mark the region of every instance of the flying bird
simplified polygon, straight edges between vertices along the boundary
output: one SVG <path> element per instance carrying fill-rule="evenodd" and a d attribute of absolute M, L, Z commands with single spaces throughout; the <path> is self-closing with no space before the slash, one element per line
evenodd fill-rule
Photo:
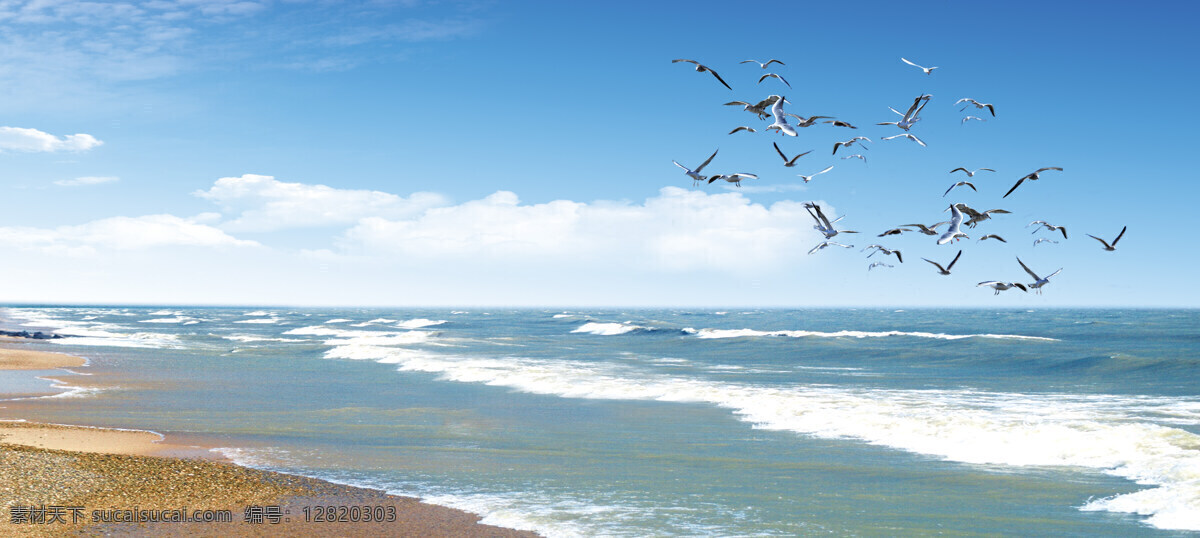
<path fill-rule="evenodd" d="M 897 228 L 889 229 L 882 233 L 876 237 L 882 237 L 894 235 L 899 235 L 904 232 L 913 231 L 902 227 Z"/>
<path fill-rule="evenodd" d="M 844 215 L 831 221 L 825 216 L 819 205 L 812 202 L 807 202 L 804 206 L 817 223 L 814 227 L 824 235 L 826 239 L 830 239 L 840 233 L 858 233 L 857 231 L 843 230 L 837 230 L 834 226 L 835 223 L 843 219 Z"/>
<path fill-rule="evenodd" d="M 860 140 L 865 140 L 869 143 L 871 141 L 868 137 L 858 136 L 847 141 L 841 142 L 836 142 L 834 145 L 832 154 L 836 155 L 836 151 L 837 151 L 839 147 L 848 147 L 854 144 Z M 865 148 L 860 141 L 859 145 Z"/>
<path fill-rule="evenodd" d="M 883 137 L 882 140 L 889 140 L 900 137 L 904 137 L 913 141 L 914 141 L 923 147 L 926 147 L 927 145 L 917 137 L 909 133 L 903 133 L 901 134 L 895 135 L 887 137 Z"/>
<path fill-rule="evenodd" d="M 929 75 L 933 70 L 939 67 L 931 67 L 927 68 L 914 63 L 902 57 L 901 60 L 905 63 L 909 65 L 917 67 L 924 71 L 925 74 Z"/>
<path fill-rule="evenodd" d="M 872 257 L 874 254 L 882 252 L 885 255 L 895 255 L 900 262 L 903 263 L 902 256 L 901 252 L 897 249 L 889 249 L 880 245 L 874 244 L 862 249 L 865 251 L 872 248 L 877 249 L 868 256 L 868 258 Z"/>
<path fill-rule="evenodd" d="M 1049 283 L 1049 279 L 1062 271 L 1062 267 L 1053 273 L 1044 277 L 1040 277 L 1030 269 L 1017 257 L 1017 260 L 1021 266 L 1031 277 L 1035 279 L 1035 282 L 1028 285 L 1028 287 L 1036 290 L 1039 295 L 1043 286 Z"/>
<path fill-rule="evenodd" d="M 932 96 L 929 94 L 924 94 L 914 99 L 913 103 L 904 114 L 893 108 L 887 107 L 902 118 L 895 122 L 885 122 L 877 123 L 877 125 L 894 125 L 905 131 L 907 131 L 920 120 L 919 114 Z"/>
<path fill-rule="evenodd" d="M 990 171 L 995 173 L 995 170 L 988 168 L 979 168 L 975 170 L 971 171 L 968 170 L 963 167 L 959 167 L 950 171 L 950 174 L 960 170 L 967 174 L 968 178 L 972 178 L 976 173 L 982 170 Z"/>
<path fill-rule="evenodd" d="M 1040 238 L 1036 240 L 1035 240 L 1034 244 L 1032 245 L 1036 247 L 1039 244 L 1045 242 L 1049 242 L 1054 244 L 1058 244 L 1060 242 L 1045 238 Z"/>
<path fill-rule="evenodd" d="M 960 231 L 960 227 L 964 216 L 956 204 L 951 204 L 948 209 L 951 213 L 951 217 L 947 231 L 936 241 L 938 245 L 946 244 L 959 238 L 969 238 L 966 233 Z"/>
<path fill-rule="evenodd" d="M 694 186 L 699 183 L 704 181 L 709 178 L 700 174 L 700 173 L 713 159 L 719 150 L 718 149 L 708 158 L 694 170 L 690 169 L 676 161 L 672 160 L 675 165 L 685 170 L 685 174 L 694 180 Z"/>
<path fill-rule="evenodd" d="M 952 190 L 957 187 L 962 186 L 969 186 L 972 190 L 978 192 L 974 185 L 970 182 L 966 181 L 959 181 L 951 186 L 945 192 L 943 196 L 944 198 Z"/>
<path fill-rule="evenodd" d="M 1105 251 L 1115 251 L 1117 243 L 1123 236 L 1126 230 L 1127 226 L 1123 226 L 1121 231 L 1111 244 L 1102 239 L 1098 237 L 1087 234 L 1088 236 L 1101 242 Z"/>
<path fill-rule="evenodd" d="M 810 255 L 818 251 L 830 246 L 837 246 L 847 248 L 853 248 L 853 245 L 846 245 L 831 241 L 824 241 L 809 251 L 808 252 Z"/>
<path fill-rule="evenodd" d="M 760 83 L 767 78 L 777 78 L 790 88 L 791 88 L 790 83 L 780 75 L 773 73 L 768 73 L 763 75 L 762 75 L 758 81 Z"/>
<path fill-rule="evenodd" d="M 978 109 L 982 109 L 987 108 L 990 112 L 993 117 L 995 117 L 995 113 L 993 104 L 987 103 L 981 103 L 971 98 L 963 98 L 956 101 L 955 105 L 965 102 L 967 102 L 973 105 Z M 961 109 L 960 108 L 960 112 L 964 111 L 969 107 L 965 107 Z"/>
<path fill-rule="evenodd" d="M 1046 229 L 1052 232 L 1057 231 L 1061 232 L 1065 240 L 1068 239 L 1066 227 L 1053 225 L 1041 220 L 1036 220 L 1027 225 L 1027 228 L 1036 225 L 1042 225 L 1031 233 L 1035 233 L 1042 229 Z"/>
<path fill-rule="evenodd" d="M 694 60 L 686 59 L 674 59 L 671 63 L 686 62 L 691 63 L 696 66 L 695 70 L 698 72 L 709 72 L 723 85 L 728 89 L 733 90 L 720 76 L 717 72 L 706 66 Z"/>
<path fill-rule="evenodd" d="M 746 173 L 736 173 L 732 174 L 719 174 L 708 178 L 708 183 L 710 184 L 719 179 L 722 179 L 730 183 L 732 183 L 737 187 L 741 188 L 740 181 L 744 179 L 758 179 L 757 175 Z"/>
<path fill-rule="evenodd" d="M 1040 173 L 1050 170 L 1063 171 L 1063 168 L 1059 167 L 1044 167 L 1019 179 L 1018 182 L 1001 198 L 1005 198 L 1027 179 L 1034 181 L 1040 179 Z"/>
<path fill-rule="evenodd" d="M 802 178 L 805 183 L 808 183 L 811 179 L 817 175 L 822 174 L 831 170 L 833 167 L 832 165 L 819 172 L 809 175 L 804 175 L 798 174 L 798 176 Z"/>
<path fill-rule="evenodd" d="M 789 113 L 785 115 L 791 116 L 797 119 L 796 127 L 801 127 L 805 128 L 814 125 L 818 119 L 830 118 L 826 116 L 821 116 L 815 115 L 808 118 L 805 118 L 801 116 Z"/>
<path fill-rule="evenodd" d="M 880 267 L 880 266 L 889 268 L 893 268 L 895 266 L 881 262 L 875 262 L 871 264 L 870 264 L 868 268 L 869 271 L 876 267 Z"/>
<path fill-rule="evenodd" d="M 982 286 L 987 286 L 992 287 L 995 291 L 994 295 L 999 295 L 1001 291 L 1004 291 L 1013 288 L 1021 289 L 1024 293 L 1028 291 L 1025 285 L 1019 283 L 996 281 L 985 281 L 977 284 L 977 287 Z"/>
<path fill-rule="evenodd" d="M 981 212 L 978 211 L 962 203 L 955 204 L 957 208 L 970 217 L 966 224 L 971 228 L 975 227 L 978 223 L 991 218 L 991 214 L 1010 214 L 1010 211 L 1002 209 L 991 209 Z"/>
<path fill-rule="evenodd" d="M 851 155 L 842 157 L 843 160 L 854 158 L 856 158 L 860 159 L 865 163 L 867 162 L 866 157 L 860 154 L 855 154 Z"/>
<path fill-rule="evenodd" d="M 931 260 L 925 258 L 921 258 L 925 261 L 934 265 L 938 270 L 938 274 L 943 275 L 950 275 L 952 268 L 961 256 L 962 250 L 960 249 L 958 253 L 954 258 L 948 265 L 944 267 L 940 264 Z"/>
<path fill-rule="evenodd" d="M 832 126 L 839 127 L 844 127 L 854 129 L 858 129 L 850 123 L 838 120 L 830 120 L 822 123 L 830 123 L 834 125 Z"/>
<path fill-rule="evenodd" d="M 971 115 L 968 115 L 961 120 L 960 125 L 965 123 L 970 120 L 976 120 L 986 122 L 986 119 Z"/>
<path fill-rule="evenodd" d="M 940 225 L 949 223 L 948 221 L 944 221 L 928 226 L 921 224 L 917 223 L 911 224 L 905 224 L 901 226 L 909 226 L 919 228 L 916 231 L 926 235 L 938 235 L 938 232 L 936 230 Z"/>
<path fill-rule="evenodd" d="M 980 238 L 979 241 L 980 241 L 988 239 L 995 239 L 1001 241 L 999 242 L 1007 243 L 1007 241 L 1000 236 L 998 235 L 993 234 L 989 234 Z"/>
<path fill-rule="evenodd" d="M 758 64 L 761 68 L 765 69 L 773 63 L 777 63 L 780 65 L 787 65 L 782 62 L 776 59 L 769 59 L 766 63 L 755 61 L 757 60 L 750 59 L 739 62 L 739 64 L 752 63 Z"/>
<path fill-rule="evenodd" d="M 745 126 L 739 126 L 727 133 L 731 135 L 740 131 L 745 131 L 753 133 L 757 131 L 751 127 Z"/>
<path fill-rule="evenodd" d="M 777 130 L 782 135 L 793 136 L 797 136 L 797 133 L 792 125 L 787 122 L 786 114 L 784 113 L 782 105 L 787 99 L 783 97 L 778 97 L 771 105 L 770 111 L 774 121 L 766 130 Z"/>
<path fill-rule="evenodd" d="M 799 154 L 795 156 L 790 159 L 784 154 L 777 144 L 773 142 L 774 147 L 781 158 L 783 159 L 785 167 L 793 167 L 798 159 L 803 156 L 811 152 L 812 150 L 807 151 Z"/>
<path fill-rule="evenodd" d="M 755 104 L 751 104 L 744 101 L 734 101 L 723 104 L 726 106 L 743 106 L 743 109 L 756 115 L 760 119 L 766 119 L 770 114 L 767 108 L 780 98 L 778 95 L 772 95 L 767 98 Z"/>

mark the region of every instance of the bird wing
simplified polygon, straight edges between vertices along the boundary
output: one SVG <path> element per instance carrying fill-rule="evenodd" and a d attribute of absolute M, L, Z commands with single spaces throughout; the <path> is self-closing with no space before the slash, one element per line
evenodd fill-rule
<path fill-rule="evenodd" d="M 1020 289 L 1024 292 L 1028 292 L 1028 288 L 1024 285 L 1020 283 L 1011 283 L 1011 286 Z"/>
<path fill-rule="evenodd" d="M 688 172 L 693 172 L 685 166 L 681 164 L 676 161 L 672 160 L 673 163 L 677 166 L 683 169 Z"/>
<path fill-rule="evenodd" d="M 1112 243 L 1113 248 L 1114 247 L 1124 234 L 1126 230 L 1127 226 L 1123 226 L 1122 230 L 1117 237 Z"/>
<path fill-rule="evenodd" d="M 1106 249 L 1108 248 L 1112 248 L 1112 246 L 1107 242 L 1105 240 L 1095 236 L 1089 234 L 1085 234 L 1091 237 L 1099 241 L 1104 245 Z"/>
<path fill-rule="evenodd" d="M 958 186 L 959 184 L 957 184 L 957 183 L 953 185 L 946 190 L 943 196 L 944 197 L 954 188 Z"/>
<path fill-rule="evenodd" d="M 718 81 L 728 89 L 733 90 L 720 76 L 717 72 L 711 69 L 705 67 L 705 71 L 706 70 L 712 74 Z"/>
<path fill-rule="evenodd" d="M 696 168 L 695 172 L 698 173 L 713 160 L 719 150 L 719 147 L 715 152 L 699 166 Z"/>
<path fill-rule="evenodd" d="M 1017 260 L 1021 266 L 1033 279 L 1037 280 L 1041 280 L 1041 278 L 1024 264 L 1018 257 Z"/>
<path fill-rule="evenodd" d="M 953 104 L 955 105 L 959 104 L 963 102 L 974 102 L 974 100 L 970 98 L 963 98 L 958 100 Z"/>
<path fill-rule="evenodd" d="M 829 229 L 832 229 L 832 224 L 829 220 L 824 214 L 819 205 L 814 205 L 814 208 L 820 220 L 823 221 L 824 226 Z"/>
<path fill-rule="evenodd" d="M 1061 269 L 1057 270 L 1044 278 L 1044 280 L 1047 280 L 1056 275 L 1060 273 L 1063 269 L 1064 268 L 1059 268 Z"/>
<path fill-rule="evenodd" d="M 894 252 L 900 262 L 903 263 L 903 261 L 901 253 L 899 250 L 896 250 L 892 252 Z"/>
<path fill-rule="evenodd" d="M 1005 198 L 1015 190 L 1026 179 L 1027 178 L 1023 177 L 1011 188 L 1010 189 L 1002 198 Z"/>
<path fill-rule="evenodd" d="M 962 252 L 961 248 L 955 257 L 946 268 L 946 271 L 949 272 L 961 256 Z"/>
<path fill-rule="evenodd" d="M 973 184 L 973 183 L 963 181 L 965 182 L 961 182 L 961 184 L 968 186 L 974 191 L 977 192 L 977 190 Z"/>
<path fill-rule="evenodd" d="M 808 252 L 810 255 L 821 249 L 829 244 L 828 242 L 824 242 L 819 244 Z"/>
<path fill-rule="evenodd" d="M 785 162 L 785 164 L 788 160 L 786 156 L 781 150 L 778 146 L 777 143 L 773 142 L 773 145 L 779 155 Z"/>
<path fill-rule="evenodd" d="M 1063 168 L 1059 167 L 1044 167 L 1039 169 L 1034 173 L 1041 173 L 1041 172 L 1050 170 L 1063 171 Z"/>
<path fill-rule="evenodd" d="M 746 106 L 750 106 L 750 103 L 749 103 L 742 101 L 732 101 L 734 102 L 729 102 L 724 104 L 725 106 L 738 105 Z"/>
<path fill-rule="evenodd" d="M 905 63 L 909 65 L 917 67 L 922 69 L 926 69 L 924 67 L 914 63 L 902 57 L 901 60 Z"/>
<path fill-rule="evenodd" d="M 934 265 L 942 272 L 947 272 L 945 268 L 944 268 L 938 263 L 928 259 L 922 258 L 924 260 Z"/>
<path fill-rule="evenodd" d="M 756 61 L 757 60 L 745 60 L 740 62 L 739 63 L 739 64 L 750 63 L 755 63 L 761 65 L 759 66 L 763 65 L 761 63 Z"/>
<path fill-rule="evenodd" d="M 782 62 L 776 59 L 769 59 L 765 64 L 761 64 L 764 69 L 768 66 L 773 63 L 777 63 L 781 65 L 787 65 Z"/>
<path fill-rule="evenodd" d="M 833 169 L 833 167 L 832 165 L 815 174 L 813 174 L 813 176 L 821 174 L 829 171 Z"/>
<path fill-rule="evenodd" d="M 983 170 L 985 170 L 995 172 L 995 170 L 988 168 L 981 168 L 976 171 Z"/>
<path fill-rule="evenodd" d="M 733 134 L 739 131 L 746 130 L 744 131 L 752 132 L 756 132 L 754 129 L 747 126 L 740 126 L 736 128 L 729 132 L 729 134 Z"/>
<path fill-rule="evenodd" d="M 963 167 L 959 167 L 950 171 L 949 173 L 952 173 L 960 170 L 969 175 L 972 173 Z"/>
<path fill-rule="evenodd" d="M 699 66 L 700 65 L 698 61 L 687 59 L 675 59 L 671 61 L 673 62 L 671 63 L 686 62 L 692 63 Z"/>
<path fill-rule="evenodd" d="M 813 150 L 810 150 L 803 153 L 799 154 L 795 156 L 786 163 L 787 166 L 793 166 L 797 159 L 809 153 Z"/>
<path fill-rule="evenodd" d="M 926 143 L 925 143 L 917 137 L 914 135 L 910 134 L 906 134 L 905 136 L 910 139 L 916 142 L 920 145 L 924 147 L 927 147 Z"/>
<path fill-rule="evenodd" d="M 1066 226 L 1061 226 L 1060 228 L 1059 226 L 1059 231 L 1061 231 L 1064 237 L 1064 239 L 1068 239 L 1067 235 L 1067 231 L 1065 227 Z"/>
<path fill-rule="evenodd" d="M 993 116 L 994 118 L 995 116 L 994 106 L 991 104 L 987 104 L 983 106 L 985 106 L 987 107 Z"/>

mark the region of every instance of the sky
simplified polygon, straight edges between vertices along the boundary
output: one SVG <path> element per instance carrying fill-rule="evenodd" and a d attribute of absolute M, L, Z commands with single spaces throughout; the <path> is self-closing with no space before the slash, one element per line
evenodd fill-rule
<path fill-rule="evenodd" d="M 1193 201 L 1199 195 L 1190 114 L 1200 75 L 1192 31 L 1200 6 L 1189 2 L 991 3 L 787 2 L 758 13 L 734 3 L 237 0 L 156 0 L 141 2 L 0 1 L 0 303 L 417 306 L 1069 307 L 1073 306 L 1198 307 Z M 919 233 L 875 237 L 901 224 L 946 221 L 951 202 L 1012 211 L 966 231 L 971 238 L 948 246 Z M 817 124 L 790 138 L 764 131 L 768 123 L 724 102 L 760 100 L 775 93 L 787 97 L 786 112 L 848 120 L 857 130 Z M 833 239 L 853 246 L 806 253 L 823 240 L 802 204 L 815 201 L 849 233 Z M 754 173 L 740 188 L 721 181 L 696 187 L 671 160 L 693 167 L 718 150 L 706 173 Z M 1042 275 L 1061 269 L 1041 295 L 976 287 L 986 280 L 1030 282 L 1016 258 Z M 933 95 L 911 132 L 927 144 L 880 138 L 903 132 L 885 123 L 923 94 Z M 1047 165 L 1064 167 L 1001 198 L 1018 178 Z M 959 168 L 993 168 L 943 197 Z M 675 58 L 695 59 L 717 71 L 734 89 L 726 87 Z M 1026 226 L 1036 219 L 1067 226 L 1069 239 Z M 995 105 L 996 116 L 953 104 L 965 96 Z M 865 149 L 831 151 L 834 141 L 869 136 Z M 1116 252 L 1106 252 L 1087 233 L 1110 240 L 1128 226 Z M 940 276 L 922 257 L 945 265 L 963 250 L 951 276 Z M 905 261 L 865 251 L 870 243 L 900 249 Z M 787 169 L 770 143 L 790 155 L 812 150 Z M 927 75 L 899 58 L 939 68 Z M 765 70 L 744 59 L 784 61 Z M 807 185 L 799 177 L 834 165 Z M 999 234 L 1009 242 L 977 241 L 984 234 Z M 844 153 L 863 153 L 867 161 L 841 159 Z M 758 131 L 726 134 L 741 124 Z"/>

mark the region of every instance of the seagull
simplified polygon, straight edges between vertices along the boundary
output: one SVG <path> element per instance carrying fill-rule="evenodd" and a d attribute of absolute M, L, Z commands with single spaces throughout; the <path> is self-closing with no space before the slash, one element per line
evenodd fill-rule
<path fill-rule="evenodd" d="M 787 156 L 781 150 L 776 143 L 772 142 L 777 152 L 784 161 L 784 167 L 793 167 L 798 159 L 803 156 L 811 152 L 812 150 L 807 151 L 799 154 L 793 157 L 789 160 Z"/>
<path fill-rule="evenodd" d="M 809 251 L 808 252 L 810 255 L 829 246 L 837 246 L 847 248 L 853 248 L 853 245 L 846 245 L 831 241 L 824 241 Z"/>
<path fill-rule="evenodd" d="M 1002 209 L 991 209 L 981 212 L 978 211 L 962 203 L 955 204 L 962 212 L 967 214 L 970 218 L 966 224 L 973 229 L 979 222 L 990 219 L 992 213 L 1001 214 L 1008 214 L 1012 212 Z"/>
<path fill-rule="evenodd" d="M 991 239 L 995 239 L 1000 241 L 1004 243 L 1008 242 L 1000 236 L 998 235 L 993 234 L 989 234 L 980 238 L 979 241 L 985 240 L 990 238 Z"/>
<path fill-rule="evenodd" d="M 723 85 L 728 89 L 732 90 L 732 88 L 721 78 L 717 72 L 706 66 L 705 66 L 694 60 L 686 59 L 674 59 L 671 63 L 686 62 L 696 65 L 696 72 L 709 72 Z"/>
<path fill-rule="evenodd" d="M 939 67 L 931 67 L 927 68 L 914 63 L 902 57 L 901 60 L 905 63 L 909 65 L 917 67 L 924 71 L 925 74 L 929 75 L 933 70 Z"/>
<path fill-rule="evenodd" d="M 965 102 L 972 104 L 977 108 L 980 109 L 986 108 L 990 111 L 992 116 L 995 117 L 995 113 L 993 104 L 988 103 L 981 103 L 971 98 L 963 98 L 956 101 L 955 105 Z M 964 107 L 960 112 L 966 109 L 968 107 Z"/>
<path fill-rule="evenodd" d="M 900 262 L 903 263 L 902 256 L 901 252 L 897 249 L 889 249 L 881 245 L 873 244 L 863 249 L 863 251 L 874 248 L 877 250 L 868 255 L 868 259 L 876 253 L 882 252 L 885 255 L 895 255 Z"/>
<path fill-rule="evenodd" d="M 840 233 L 858 233 L 857 231 L 843 230 L 837 230 L 833 225 L 845 217 L 843 216 L 831 221 L 824 215 L 819 205 L 812 202 L 807 202 L 804 206 L 817 223 L 814 228 L 822 233 L 826 239 L 830 239 Z"/>
<path fill-rule="evenodd" d="M 802 178 L 805 183 L 808 183 L 811 179 L 817 175 L 822 174 L 831 170 L 833 167 L 832 165 L 819 172 L 809 175 L 804 175 L 798 174 L 798 176 Z"/>
<path fill-rule="evenodd" d="M 765 119 L 770 115 L 767 108 L 780 98 L 778 95 L 772 95 L 767 98 L 755 104 L 751 104 L 744 101 L 734 101 L 723 104 L 726 106 L 733 106 L 738 105 L 743 106 L 743 109 L 756 115 L 761 119 Z"/>
<path fill-rule="evenodd" d="M 913 231 L 908 229 L 901 227 L 890 229 L 878 235 L 877 237 L 883 237 L 893 235 L 899 235 L 904 232 Z"/>
<path fill-rule="evenodd" d="M 972 178 L 976 173 L 982 170 L 990 171 L 995 173 L 995 170 L 988 168 L 979 168 L 973 171 L 969 171 L 963 167 L 959 167 L 950 171 L 950 174 L 960 170 L 967 174 L 968 178 Z"/>
<path fill-rule="evenodd" d="M 929 259 L 921 258 L 937 267 L 939 275 L 950 275 L 952 268 L 961 256 L 962 250 L 960 250 L 953 260 L 946 266 L 944 267 L 940 264 Z"/>
<path fill-rule="evenodd" d="M 798 123 L 797 122 L 796 127 L 809 127 L 815 124 L 818 119 L 830 118 L 826 116 L 821 116 L 815 115 L 808 118 L 805 118 L 801 116 L 789 113 L 785 115 L 791 116 L 797 119 Z"/>
<path fill-rule="evenodd" d="M 1018 288 L 1025 292 L 1029 290 L 1022 284 L 1018 283 L 995 281 L 985 281 L 977 284 L 977 287 L 982 286 L 987 286 L 992 287 L 995 291 L 994 295 L 999 295 L 1001 291 L 1004 291 L 1013 288 Z"/>
<path fill-rule="evenodd" d="M 956 205 L 952 204 L 948 209 L 951 213 L 951 218 L 949 222 L 948 230 L 937 240 L 937 244 L 942 245 L 958 239 L 960 237 L 969 239 L 966 233 L 961 232 L 960 228 L 963 218 L 963 214 Z"/>
<path fill-rule="evenodd" d="M 1035 241 L 1033 246 L 1037 247 L 1036 246 L 1039 244 L 1043 242 L 1048 242 L 1056 244 L 1060 243 L 1059 242 L 1046 238 L 1040 238 L 1036 240 Z"/>
<path fill-rule="evenodd" d="M 853 144 L 860 140 L 866 140 L 867 142 L 871 141 L 868 137 L 858 136 L 844 142 L 836 142 L 834 145 L 832 154 L 836 154 L 837 149 L 840 147 L 848 147 Z M 862 145 L 860 142 L 859 144 L 861 147 Z M 864 145 L 864 149 L 866 149 Z"/>
<path fill-rule="evenodd" d="M 771 105 L 770 111 L 775 121 L 765 130 L 777 130 L 780 134 L 790 136 L 797 136 L 797 133 L 792 125 L 788 124 L 787 119 L 782 107 L 783 103 L 787 100 L 783 97 L 778 97 Z"/>
<path fill-rule="evenodd" d="M 957 187 L 962 186 L 969 186 L 972 190 L 978 192 L 974 185 L 970 182 L 966 181 L 959 181 L 946 190 L 943 196 L 944 197 L 952 190 Z"/>
<path fill-rule="evenodd" d="M 1052 170 L 1061 171 L 1064 169 L 1060 167 L 1044 167 L 1019 179 L 1018 182 L 1001 198 L 1005 198 L 1010 194 L 1021 184 L 1027 179 L 1032 180 L 1038 180 L 1040 177 L 1040 173 L 1045 171 Z"/>
<path fill-rule="evenodd" d="M 855 154 L 851 155 L 842 157 L 843 160 L 847 159 L 856 158 L 863 160 L 864 163 L 866 163 L 866 157 L 860 154 Z"/>
<path fill-rule="evenodd" d="M 883 137 L 882 140 L 889 140 L 900 137 L 904 137 L 916 142 L 923 147 L 927 146 L 926 144 L 914 135 L 907 133 L 900 134 L 887 137 Z"/>
<path fill-rule="evenodd" d="M 829 120 L 822 123 L 830 123 L 834 125 L 832 126 L 839 127 L 844 127 L 854 129 L 858 128 L 847 122 L 842 121 L 838 120 Z"/>
<path fill-rule="evenodd" d="M 916 231 L 926 235 L 938 235 L 936 230 L 940 225 L 948 223 L 948 221 L 944 221 L 928 226 L 921 224 L 917 223 L 913 224 L 905 224 L 901 226 L 909 226 L 919 228 Z"/>
<path fill-rule="evenodd" d="M 790 88 L 791 88 L 790 84 L 781 76 L 777 74 L 773 73 L 768 73 L 761 76 L 758 83 L 760 83 L 767 78 L 776 78 L 780 80 L 786 84 Z"/>
<path fill-rule="evenodd" d="M 1040 277 L 1030 269 L 1017 257 L 1017 260 L 1021 266 L 1031 277 L 1035 279 L 1035 282 L 1028 285 L 1029 288 L 1036 289 L 1039 294 L 1041 293 L 1041 288 L 1045 285 L 1049 283 L 1049 279 L 1062 271 L 1062 268 L 1045 277 Z"/>
<path fill-rule="evenodd" d="M 757 175 L 746 173 L 736 173 L 732 174 L 719 174 L 708 178 L 708 183 L 710 184 L 718 179 L 722 179 L 730 183 L 733 183 L 737 187 L 741 188 L 740 181 L 744 179 L 758 179 Z"/>
<path fill-rule="evenodd" d="M 677 166 L 685 170 L 685 174 L 692 178 L 694 181 L 694 186 L 699 183 L 704 181 L 709 178 L 700 174 L 700 173 L 713 159 L 719 150 L 718 149 L 707 159 L 694 170 L 689 169 L 685 166 L 673 160 L 672 162 Z"/>
<path fill-rule="evenodd" d="M 972 120 L 972 119 L 980 121 L 986 122 L 986 119 L 971 115 L 967 115 L 969 116 L 964 117 L 960 123 L 961 126 L 961 124 L 965 124 L 968 120 Z"/>
<path fill-rule="evenodd" d="M 756 132 L 756 130 L 750 127 L 746 126 L 739 126 L 727 133 L 731 135 L 740 131 Z"/>
<path fill-rule="evenodd" d="M 881 262 L 875 262 L 871 264 L 870 264 L 868 268 L 869 271 L 876 267 L 880 267 L 880 266 L 889 268 L 893 268 L 895 266 Z"/>
<path fill-rule="evenodd" d="M 755 61 L 757 60 L 750 59 L 739 62 L 739 64 L 752 63 L 758 64 L 761 68 L 765 69 L 773 63 L 777 63 L 781 65 L 787 65 L 782 62 L 776 59 L 769 59 L 766 63 Z"/>
<path fill-rule="evenodd" d="M 1065 239 L 1068 239 L 1067 232 L 1065 226 L 1058 226 L 1050 224 L 1044 221 L 1036 220 L 1027 225 L 1027 228 L 1031 226 L 1038 225 L 1042 225 L 1037 229 L 1035 229 L 1033 233 L 1035 233 L 1043 228 L 1053 232 L 1054 231 L 1060 231 Z"/>
<path fill-rule="evenodd" d="M 877 125 L 895 125 L 901 129 L 907 131 L 920 120 L 919 114 L 932 96 L 929 94 L 924 94 L 914 99 L 913 103 L 905 113 L 902 113 L 893 108 L 887 107 L 903 119 L 894 122 L 885 122 L 877 123 Z"/>
<path fill-rule="evenodd" d="M 1102 239 L 1098 237 L 1087 234 L 1088 236 L 1101 242 L 1105 251 L 1115 251 L 1117 243 L 1125 233 L 1127 226 L 1123 226 L 1121 231 L 1111 244 Z"/>

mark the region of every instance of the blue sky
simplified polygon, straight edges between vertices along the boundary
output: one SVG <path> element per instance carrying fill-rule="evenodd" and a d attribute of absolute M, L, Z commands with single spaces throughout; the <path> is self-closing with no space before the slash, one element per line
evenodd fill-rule
<path fill-rule="evenodd" d="M 724 3 L 390 2 L 153 1 L 120 3 L 0 1 L 0 233 L 2 302 L 356 305 L 889 306 L 1199 306 L 1190 241 L 1197 185 L 1188 113 L 1200 73 L 1190 32 L 1200 9 L 1191 3 L 1003 4 L 785 3 L 774 12 L 752 13 Z M 920 234 L 876 238 L 899 223 L 943 221 L 949 202 L 1013 211 L 967 231 L 972 239 L 950 247 Z M 722 102 L 758 99 L 783 93 L 791 113 L 835 116 L 861 128 L 855 131 L 819 124 L 789 138 L 762 131 L 767 123 Z M 838 225 L 864 233 L 836 237 L 856 247 L 805 254 L 821 240 L 802 204 L 812 199 L 845 219 Z M 707 172 L 751 172 L 760 179 L 696 188 L 670 160 L 695 165 L 720 147 Z M 879 138 L 902 131 L 881 125 L 923 92 L 934 95 L 912 132 L 929 145 Z M 976 288 L 982 280 L 1028 281 L 1015 257 L 1044 274 L 1063 268 L 1041 296 Z M 906 263 L 869 271 L 863 247 L 874 242 L 902 250 Z M 997 117 L 965 124 L 954 102 L 965 96 L 996 104 Z M 1070 240 L 1035 246 L 1028 222 L 1038 219 L 1068 226 Z M 834 141 L 869 136 L 866 164 L 829 155 Z M 979 193 L 961 188 L 942 198 L 957 166 L 995 168 L 974 177 Z M 740 60 L 778 58 L 791 89 Z M 1000 199 L 1018 178 L 1043 166 L 1065 167 Z M 673 58 L 693 58 L 720 72 L 732 91 Z M 922 256 L 946 264 L 961 247 L 965 253 L 950 277 L 938 276 Z M 1104 252 L 1088 233 L 1111 239 L 1127 224 L 1130 228 L 1116 252 Z M 770 142 L 791 154 L 814 150 L 793 168 L 784 168 Z M 797 177 L 831 166 L 835 169 L 805 185 Z M 899 59 L 940 67 L 929 76 Z M 1009 244 L 974 241 L 987 233 L 1001 234 Z M 738 125 L 754 126 L 758 133 L 725 134 Z"/>

